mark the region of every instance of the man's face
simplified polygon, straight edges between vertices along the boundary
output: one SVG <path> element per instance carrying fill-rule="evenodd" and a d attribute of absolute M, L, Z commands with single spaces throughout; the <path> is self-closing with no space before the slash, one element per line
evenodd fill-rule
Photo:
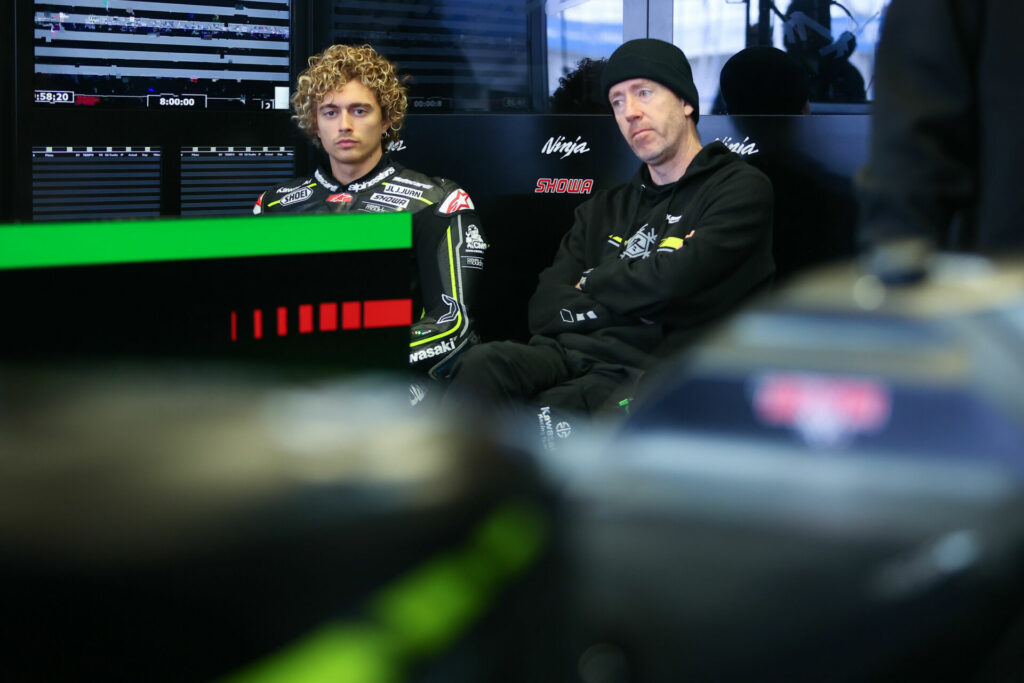
<path fill-rule="evenodd" d="M 340 88 L 325 94 L 317 109 L 317 135 L 330 158 L 333 170 L 344 169 L 347 176 L 356 171 L 357 176 L 369 171 L 377 162 L 382 153 L 381 137 L 391 123 L 384 117 L 376 95 L 360 81 L 353 79 Z"/>
<path fill-rule="evenodd" d="M 609 100 L 617 123 L 624 137 L 636 156 L 647 165 L 657 166 L 674 158 L 684 147 L 687 119 L 693 112 L 693 107 L 685 103 L 666 87 L 652 80 L 637 78 L 616 83 L 609 91 Z"/>

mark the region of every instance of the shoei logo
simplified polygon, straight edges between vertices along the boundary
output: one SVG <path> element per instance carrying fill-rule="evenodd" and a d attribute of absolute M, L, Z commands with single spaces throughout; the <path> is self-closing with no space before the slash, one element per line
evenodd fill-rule
<path fill-rule="evenodd" d="M 879 432 L 888 424 L 891 414 L 891 398 L 889 389 L 880 382 L 868 379 L 831 376 L 807 373 L 768 373 L 754 380 L 752 402 L 755 415 L 765 425 L 794 428 L 811 446 L 830 446 L 841 445 L 855 435 Z"/>
<path fill-rule="evenodd" d="M 574 154 L 583 154 L 590 151 L 587 142 L 582 140 L 582 136 L 577 136 L 576 141 L 568 140 L 561 135 L 556 138 L 550 137 L 541 149 L 541 153 L 546 155 L 557 154 L 561 154 L 560 158 L 564 159 Z"/>
<path fill-rule="evenodd" d="M 535 193 L 578 194 L 590 194 L 592 190 L 594 181 L 590 179 L 545 178 L 541 178 L 537 180 L 535 188 Z"/>
<path fill-rule="evenodd" d="M 286 206 L 304 201 L 310 198 L 313 193 L 311 189 L 303 187 L 283 197 L 279 202 L 281 206 Z"/>
<path fill-rule="evenodd" d="M 757 155 L 760 151 L 757 147 L 756 142 L 750 140 L 749 136 L 744 138 L 743 141 L 734 141 L 730 135 L 723 138 L 715 138 L 720 141 L 731 151 L 741 156 Z"/>

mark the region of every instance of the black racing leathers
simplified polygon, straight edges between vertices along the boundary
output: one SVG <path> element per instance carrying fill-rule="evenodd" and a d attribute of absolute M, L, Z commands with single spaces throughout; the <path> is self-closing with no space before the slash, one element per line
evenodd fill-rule
<path fill-rule="evenodd" d="M 297 213 L 377 213 L 407 211 L 412 212 L 413 242 L 416 264 L 413 286 L 413 311 L 422 311 L 422 316 L 412 325 L 409 361 L 414 368 L 438 379 L 446 377 L 455 358 L 475 339 L 471 319 L 472 296 L 484 264 L 486 244 L 481 224 L 469 195 L 451 180 L 431 177 L 405 168 L 385 155 L 374 169 L 360 179 L 346 185 L 337 181 L 329 171 L 321 167 L 310 177 L 297 179 L 271 188 L 261 194 L 254 207 L 254 214 Z"/>
<path fill-rule="evenodd" d="M 701 149 L 678 182 L 660 187 L 653 184 L 644 165 L 631 182 L 598 193 L 576 209 L 574 224 L 563 240 L 552 266 L 541 273 L 537 289 L 529 304 L 529 321 L 534 343 L 553 338 L 561 346 L 605 362 L 646 369 L 659 354 L 684 346 L 709 323 L 719 318 L 773 277 L 772 238 L 772 188 L 767 176 L 745 163 L 718 141 Z"/>

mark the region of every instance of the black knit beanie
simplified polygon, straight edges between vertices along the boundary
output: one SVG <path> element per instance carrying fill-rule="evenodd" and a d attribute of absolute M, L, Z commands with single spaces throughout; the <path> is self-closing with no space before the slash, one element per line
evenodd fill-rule
<path fill-rule="evenodd" d="M 623 81 L 636 78 L 647 78 L 665 86 L 694 108 L 693 117 L 695 124 L 699 118 L 699 99 L 697 89 L 693 80 L 691 68 L 685 55 L 680 48 L 670 43 L 656 39 L 642 38 L 628 41 L 616 49 L 612 54 L 602 72 L 601 85 L 606 98 L 612 86 Z"/>

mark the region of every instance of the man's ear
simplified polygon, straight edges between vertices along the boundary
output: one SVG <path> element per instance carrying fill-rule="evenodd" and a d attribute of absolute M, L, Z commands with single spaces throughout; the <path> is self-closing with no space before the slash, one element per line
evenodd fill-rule
<path fill-rule="evenodd" d="M 694 112 L 694 107 L 688 103 L 684 102 L 683 104 L 684 108 L 684 113 L 687 118 L 691 118 Z"/>

